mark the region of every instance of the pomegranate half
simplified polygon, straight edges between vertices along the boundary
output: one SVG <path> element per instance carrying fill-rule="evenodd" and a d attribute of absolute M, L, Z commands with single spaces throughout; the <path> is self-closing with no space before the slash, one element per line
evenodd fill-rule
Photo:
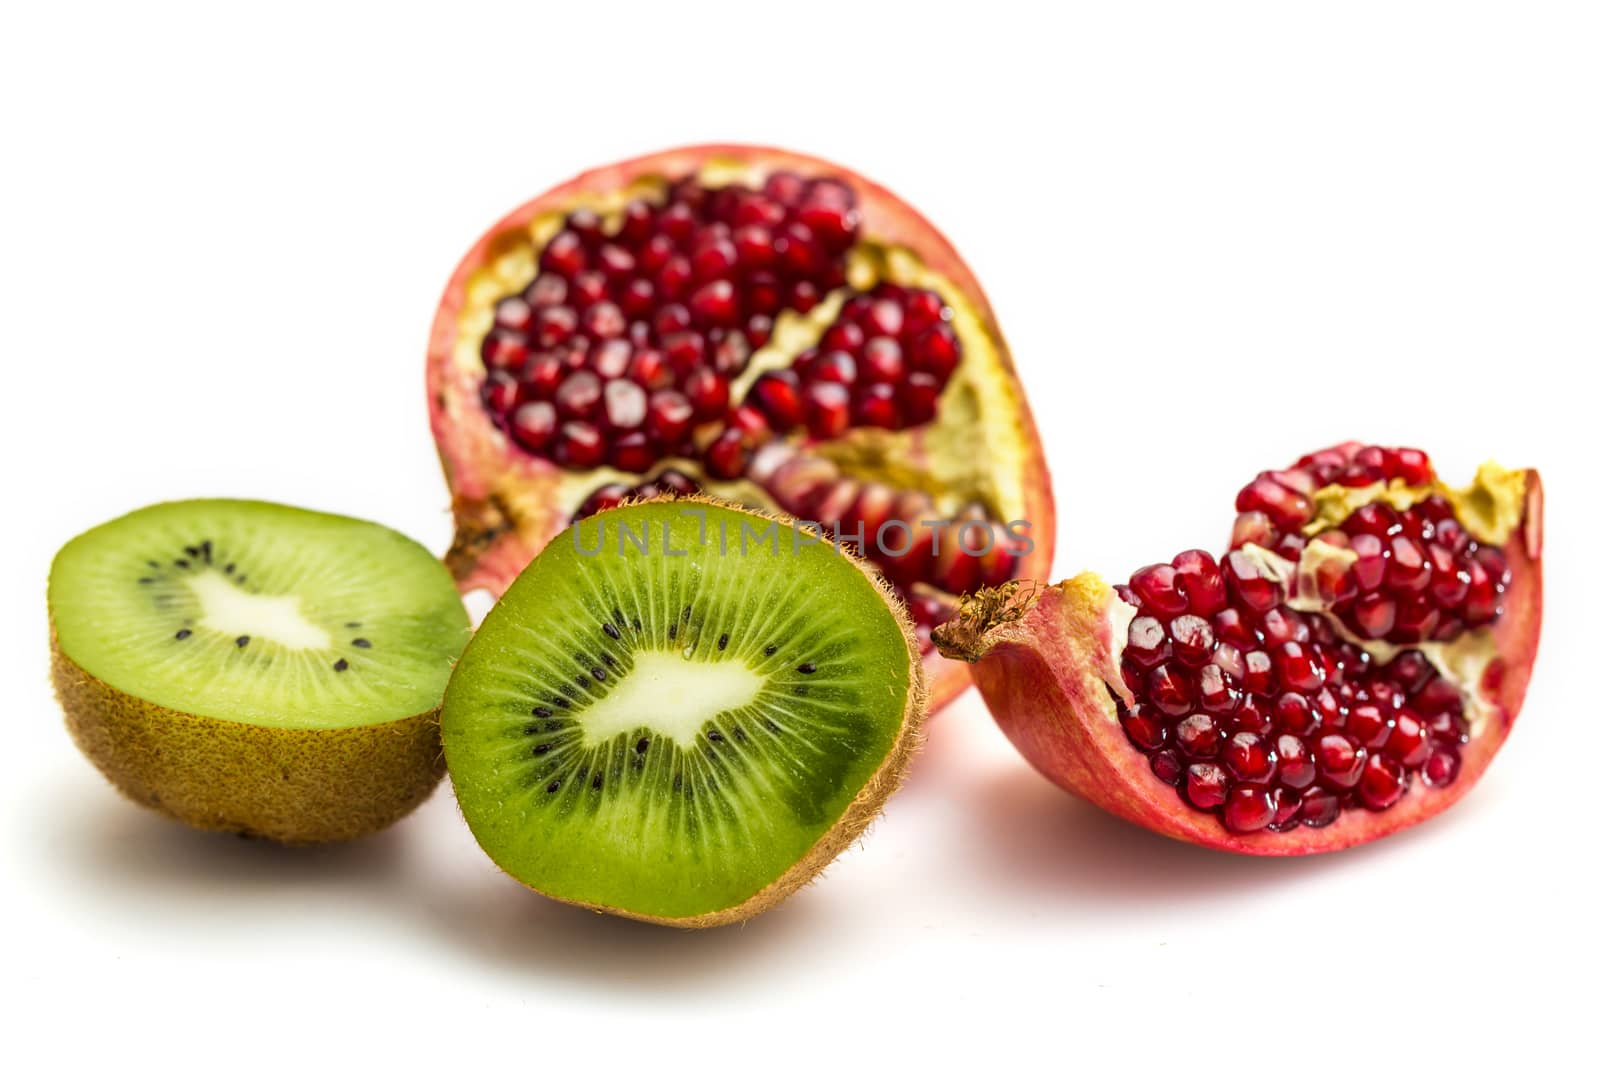
<path fill-rule="evenodd" d="M 1089 572 L 1048 588 L 1015 581 L 973 595 L 932 636 L 943 654 L 972 662 L 973 677 L 999 725 L 1027 759 L 1054 782 L 1115 815 L 1178 839 L 1228 851 L 1267 855 L 1307 854 L 1349 847 L 1402 829 L 1447 808 L 1473 785 L 1498 750 L 1520 711 L 1537 648 L 1541 611 L 1541 485 L 1537 473 L 1485 464 L 1470 487 L 1456 491 L 1440 482 L 1424 452 L 1348 444 L 1310 454 L 1288 469 L 1264 472 L 1239 493 L 1232 547 L 1219 559 L 1197 549 L 1137 572 L 1115 588 Z"/>
<path fill-rule="evenodd" d="M 432 327 L 427 374 L 432 428 L 452 494 L 457 533 L 447 561 L 462 587 L 500 593 L 543 545 L 577 518 L 632 498 L 700 491 L 815 523 L 877 564 L 908 603 L 923 643 L 932 707 L 944 703 L 969 683 L 965 665 L 931 656 L 930 629 L 951 616 L 960 595 L 1013 578 L 1044 578 L 1055 540 L 1051 486 L 1036 431 L 995 316 L 972 273 L 937 229 L 886 190 L 829 162 L 770 148 L 711 144 L 673 150 L 590 171 L 515 209 L 473 245 L 450 279 Z"/>

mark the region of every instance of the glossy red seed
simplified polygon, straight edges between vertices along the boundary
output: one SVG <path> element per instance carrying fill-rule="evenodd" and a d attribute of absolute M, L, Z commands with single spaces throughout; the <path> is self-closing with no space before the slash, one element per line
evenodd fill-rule
<path fill-rule="evenodd" d="M 1276 751 L 1260 736 L 1246 730 L 1230 735 L 1223 748 L 1223 763 L 1236 781 L 1262 783 L 1269 782 L 1275 773 Z"/>
<path fill-rule="evenodd" d="M 566 467 L 578 469 L 592 468 L 600 463 L 605 453 L 604 441 L 598 429 L 589 423 L 579 421 L 562 423 L 554 445 L 556 461 Z"/>
<path fill-rule="evenodd" d="M 900 415 L 895 391 L 892 385 L 880 382 L 866 385 L 857 392 L 853 406 L 853 422 L 858 425 L 878 427 L 886 429 L 898 429 L 900 425 Z"/>
<path fill-rule="evenodd" d="M 1367 760 L 1366 752 L 1341 734 L 1324 734 L 1315 739 L 1313 747 L 1320 779 L 1325 787 L 1341 791 L 1351 789 L 1359 780 Z"/>
<path fill-rule="evenodd" d="M 1151 670 L 1146 679 L 1148 699 L 1163 713 L 1175 718 L 1188 714 L 1193 708 L 1193 687 L 1187 675 L 1182 668 L 1170 663 L 1163 663 Z"/>
<path fill-rule="evenodd" d="M 652 466 L 656 458 L 656 447 L 644 432 L 632 432 L 620 436 L 612 443 L 609 460 L 612 465 L 620 469 L 633 472 L 643 472 Z"/>
<path fill-rule="evenodd" d="M 635 382 L 625 379 L 616 379 L 606 383 L 603 390 L 603 412 L 605 424 L 614 429 L 626 431 L 639 428 L 646 421 L 647 395 L 644 389 Z"/>
<path fill-rule="evenodd" d="M 791 369 L 783 368 L 765 373 L 754 382 L 750 390 L 751 398 L 761 409 L 772 426 L 781 432 L 802 422 L 805 414 L 799 378 Z"/>
<path fill-rule="evenodd" d="M 1221 806 L 1227 794 L 1228 786 L 1226 776 L 1220 767 L 1211 763 L 1195 763 L 1186 768 L 1184 779 L 1184 793 L 1190 804 L 1202 810 L 1209 810 Z"/>
<path fill-rule="evenodd" d="M 1291 734 L 1283 734 L 1278 737 L 1275 743 L 1276 759 L 1275 763 L 1278 780 L 1294 789 L 1304 789 L 1316 779 L 1316 768 L 1313 755 L 1303 738 Z"/>
<path fill-rule="evenodd" d="M 674 443 L 684 438 L 691 427 L 694 415 L 693 406 L 683 394 L 675 390 L 668 389 L 658 391 L 650 395 L 647 408 L 647 423 L 652 436 L 665 443 Z"/>
<path fill-rule="evenodd" d="M 749 447 L 745 436 L 738 428 L 730 427 L 722 432 L 707 448 L 704 457 L 705 468 L 716 478 L 729 480 L 742 476 L 749 456 Z"/>
<path fill-rule="evenodd" d="M 1442 747 L 1429 755 L 1422 765 L 1421 775 L 1425 784 L 1433 788 L 1443 788 L 1453 783 L 1458 775 L 1461 767 L 1460 756 L 1456 750 Z"/>
<path fill-rule="evenodd" d="M 1208 622 L 1196 615 L 1184 614 L 1173 619 L 1168 627 L 1175 654 L 1179 661 L 1191 667 L 1197 667 L 1209 663 L 1215 644 L 1214 634 Z"/>
<path fill-rule="evenodd" d="M 1126 653 L 1143 667 L 1150 667 L 1166 660 L 1172 653 L 1163 624 L 1152 616 L 1142 615 L 1136 617 L 1130 625 L 1127 638 Z"/>
<path fill-rule="evenodd" d="M 1382 811 L 1394 805 L 1405 793 L 1407 782 L 1406 770 L 1393 758 L 1383 753 L 1375 753 L 1369 758 L 1356 789 L 1363 804 L 1371 810 Z"/>
<path fill-rule="evenodd" d="M 850 426 L 850 392 L 844 385 L 830 381 L 816 381 L 804 386 L 803 401 L 806 425 L 811 435 L 819 439 L 828 439 L 839 436 Z"/>
<path fill-rule="evenodd" d="M 568 375 L 556 389 L 554 398 L 557 409 L 564 418 L 575 419 L 586 419 L 598 412 L 602 398 L 602 383 L 598 376 L 587 370 L 578 370 Z"/>
<path fill-rule="evenodd" d="M 532 452 L 541 453 L 546 449 L 555 435 L 557 423 L 557 414 L 553 405 L 546 401 L 536 400 L 517 406 L 510 423 L 510 434 L 522 447 Z"/>
<path fill-rule="evenodd" d="M 1342 811 L 1339 796 L 1328 792 L 1319 786 L 1312 786 L 1302 792 L 1299 818 L 1302 825 L 1317 828 L 1324 827 L 1336 821 Z"/>
<path fill-rule="evenodd" d="M 1259 568 L 1243 550 L 1229 551 L 1222 564 L 1224 578 L 1231 593 L 1243 604 L 1258 613 L 1264 612 L 1282 602 L 1283 590 L 1279 583 Z"/>
<path fill-rule="evenodd" d="M 1278 818 L 1276 800 L 1273 791 L 1255 785 L 1237 785 L 1230 789 L 1223 810 L 1223 823 L 1234 833 L 1250 833 L 1264 829 Z"/>
<path fill-rule="evenodd" d="M 1187 550 L 1174 557 L 1172 566 L 1177 575 L 1177 586 L 1188 602 L 1190 610 L 1202 617 L 1209 617 L 1226 607 L 1226 590 L 1220 569 L 1211 555 L 1201 550 Z"/>

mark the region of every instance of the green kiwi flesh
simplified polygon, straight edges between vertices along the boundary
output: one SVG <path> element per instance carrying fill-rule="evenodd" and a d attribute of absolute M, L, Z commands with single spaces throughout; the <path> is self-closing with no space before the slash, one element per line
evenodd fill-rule
<path fill-rule="evenodd" d="M 693 498 L 626 505 L 583 520 L 551 542 L 504 594 L 469 645 L 447 689 L 442 714 L 443 745 L 460 808 L 481 846 L 503 870 L 542 894 L 592 908 L 675 925 L 700 926 L 736 921 L 762 911 L 812 877 L 870 822 L 900 780 L 926 712 L 919 650 L 901 606 L 880 579 L 849 554 L 792 523 Z"/>
<path fill-rule="evenodd" d="M 86 532 L 62 547 L 51 568 L 48 594 L 55 685 L 76 743 L 115 784 L 134 799 L 203 828 L 241 832 L 295 843 L 353 838 L 391 823 L 426 797 L 442 775 L 436 712 L 452 666 L 471 632 L 467 616 L 447 571 L 422 546 L 383 526 L 345 517 L 246 500 L 191 500 L 147 507 Z"/>

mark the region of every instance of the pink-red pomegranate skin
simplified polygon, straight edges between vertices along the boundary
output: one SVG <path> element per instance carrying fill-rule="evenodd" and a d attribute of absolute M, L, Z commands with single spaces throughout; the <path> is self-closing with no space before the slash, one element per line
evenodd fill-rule
<path fill-rule="evenodd" d="M 1432 599 L 1434 639 L 1488 632 L 1494 648 L 1479 691 L 1486 710 L 1468 732 L 1458 693 L 1415 652 L 1402 651 L 1387 663 L 1363 662 L 1360 648 L 1343 639 L 1328 616 L 1291 610 L 1273 596 L 1245 553 L 1183 552 L 1170 563 L 1139 569 L 1127 585 L 1114 588 L 1091 574 L 1039 590 L 1020 582 L 980 594 L 934 636 L 945 653 L 972 659 L 973 678 L 1000 727 L 1032 765 L 1065 789 L 1131 822 L 1184 841 L 1245 854 L 1294 855 L 1339 850 L 1399 831 L 1449 807 L 1472 787 L 1499 749 L 1520 710 L 1537 648 L 1542 604 L 1542 488 L 1536 471 L 1523 471 L 1522 520 L 1505 544 L 1486 548 L 1491 570 L 1504 567 L 1498 598 L 1469 609 L 1453 588 Z M 1296 504 L 1275 499 L 1271 535 L 1235 537 L 1235 544 L 1279 545 L 1310 516 Z M 1462 543 L 1447 568 L 1470 587 L 1478 555 Z M 1421 588 L 1402 556 L 1398 590 L 1380 582 L 1377 591 L 1404 599 Z M 1421 539 L 1434 540 L 1447 517 L 1434 502 Z M 1241 492 L 1241 513 L 1257 512 L 1271 489 Z M 1429 470 L 1386 474 L 1414 486 L 1432 479 Z M 1384 537 L 1404 537 L 1399 517 L 1385 518 Z M 1373 521 L 1369 514 L 1351 519 L 1358 528 Z M 1320 483 L 1345 483 L 1334 473 Z"/>

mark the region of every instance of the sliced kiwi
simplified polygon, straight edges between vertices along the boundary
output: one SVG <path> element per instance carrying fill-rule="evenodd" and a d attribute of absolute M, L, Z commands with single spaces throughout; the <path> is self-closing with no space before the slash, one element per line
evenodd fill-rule
<path fill-rule="evenodd" d="M 265 503 L 233 500 L 195 500 L 151 506 L 90 530 L 62 547 L 52 566 L 48 589 L 54 679 L 72 736 L 95 765 L 129 797 L 201 828 L 239 832 L 294 843 L 350 839 L 383 827 L 421 803 L 442 776 L 436 712 L 452 666 L 471 632 L 464 608 L 444 567 L 421 546 L 394 531 L 360 520 Z"/>
<path fill-rule="evenodd" d="M 805 883 L 866 827 L 899 782 L 920 732 L 925 706 L 919 649 L 903 610 L 886 586 L 857 560 L 798 526 L 701 499 L 629 504 L 582 521 L 550 543 L 505 593 L 468 646 L 446 692 L 442 720 L 445 753 L 460 807 L 482 847 L 503 870 L 542 894 L 591 908 L 674 925 L 710 926 L 758 914 Z"/>

